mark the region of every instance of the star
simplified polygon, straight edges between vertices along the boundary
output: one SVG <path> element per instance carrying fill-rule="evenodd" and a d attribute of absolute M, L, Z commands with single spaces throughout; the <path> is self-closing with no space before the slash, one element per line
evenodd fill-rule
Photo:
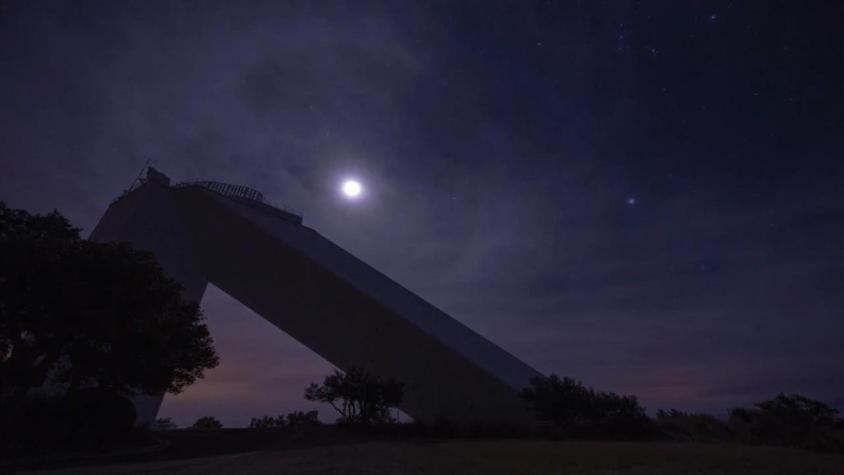
<path fill-rule="evenodd" d="M 625 201 L 628 206 L 632 207 L 637 205 L 639 201 L 637 197 L 633 196 L 628 196 Z"/>

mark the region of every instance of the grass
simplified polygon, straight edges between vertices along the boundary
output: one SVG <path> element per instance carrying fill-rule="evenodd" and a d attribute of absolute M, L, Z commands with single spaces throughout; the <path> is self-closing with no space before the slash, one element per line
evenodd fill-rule
<path fill-rule="evenodd" d="M 82 467 L 64 472 L 69 475 L 133 473 L 227 475 L 235 474 L 266 475 L 279 473 L 310 474 L 559 474 L 595 475 L 627 474 L 636 475 L 689 474 L 700 475 L 763 474 L 767 475 L 792 474 L 820 474 L 839 475 L 844 473 L 844 455 L 816 453 L 793 449 L 749 446 L 681 443 L 642 443 L 503 440 L 499 441 L 438 441 L 390 442 L 380 441 L 299 448 L 292 448 L 286 445 L 238 455 L 118 466 Z"/>

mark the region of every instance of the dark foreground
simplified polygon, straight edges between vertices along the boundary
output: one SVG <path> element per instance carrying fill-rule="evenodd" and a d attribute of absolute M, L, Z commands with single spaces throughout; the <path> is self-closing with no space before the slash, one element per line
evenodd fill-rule
<path fill-rule="evenodd" d="M 816 453 L 794 449 L 712 444 L 527 441 L 491 441 L 386 442 L 380 441 L 300 448 L 270 448 L 253 452 L 208 457 L 125 464 L 90 466 L 26 473 L 77 474 L 132 474 L 136 473 L 226 475 L 246 474 L 255 475 L 287 473 L 298 474 L 561 474 L 647 474 L 651 475 L 674 474 L 822 474 L 839 475 L 844 473 L 844 455 Z"/>

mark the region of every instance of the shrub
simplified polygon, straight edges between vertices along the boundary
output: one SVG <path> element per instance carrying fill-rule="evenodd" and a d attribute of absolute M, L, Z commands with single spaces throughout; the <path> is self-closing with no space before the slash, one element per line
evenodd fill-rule
<path fill-rule="evenodd" d="M 729 411 L 729 424 L 741 441 L 749 443 L 789 446 L 821 451 L 844 451 L 844 431 L 840 429 L 841 420 L 836 418 L 838 411 L 818 401 L 798 395 L 780 394 L 773 399 L 757 403 L 754 408 L 736 408 Z"/>
<path fill-rule="evenodd" d="M 248 428 L 260 430 L 268 430 L 279 429 L 287 427 L 296 428 L 300 427 L 320 425 L 321 423 L 318 418 L 318 411 L 311 411 L 307 412 L 295 411 L 284 415 L 280 415 L 276 417 L 266 416 L 259 418 L 252 418 Z"/>
<path fill-rule="evenodd" d="M 196 420 L 192 426 L 193 429 L 202 430 L 215 430 L 222 429 L 223 427 L 222 423 L 213 416 L 205 416 Z"/>
<path fill-rule="evenodd" d="M 614 393 L 596 391 L 571 378 L 561 378 L 553 374 L 549 377 L 536 377 L 531 379 L 531 387 L 522 390 L 521 395 L 529 404 L 539 421 L 552 423 L 561 428 L 566 436 L 577 437 L 621 439 L 641 439 L 655 436 L 658 431 L 634 396 L 621 396 Z"/>
<path fill-rule="evenodd" d="M 282 415 L 275 417 L 267 416 L 263 416 L 260 418 L 252 418 L 248 427 L 252 429 L 263 430 L 267 430 L 283 428 L 286 424 L 285 417 Z"/>
<path fill-rule="evenodd" d="M 673 439 L 694 442 L 721 442 L 733 440 L 734 434 L 726 423 L 709 414 L 689 413 L 671 409 L 667 411 L 659 410 L 656 416 L 656 423 L 662 432 Z"/>
<path fill-rule="evenodd" d="M 299 411 L 290 412 L 286 417 L 286 424 L 291 427 L 299 427 L 321 425 L 321 423 L 318 418 L 318 411 L 308 411 L 307 413 Z"/>
<path fill-rule="evenodd" d="M 178 429 L 178 425 L 174 422 L 169 418 L 159 418 L 151 425 L 150 429 L 154 431 L 162 431 L 173 430 Z"/>

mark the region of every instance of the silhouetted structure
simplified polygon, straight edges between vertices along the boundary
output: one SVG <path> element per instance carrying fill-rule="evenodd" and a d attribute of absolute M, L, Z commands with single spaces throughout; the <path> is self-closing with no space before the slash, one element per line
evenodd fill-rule
<path fill-rule="evenodd" d="M 341 369 L 361 367 L 383 378 L 393 377 L 407 385 L 401 409 L 419 421 L 431 421 L 442 418 L 458 422 L 481 421 L 529 421 L 531 417 L 517 394 L 538 372 L 301 223 L 300 215 L 265 204 L 261 193 L 246 187 L 210 182 L 172 184 L 167 176 L 149 167 L 146 178 L 111 204 L 90 237 L 97 241 L 129 241 L 137 247 L 153 251 L 166 273 L 184 285 L 186 296 L 199 302 L 209 281 Z M 139 423 L 154 422 L 162 396 L 151 396 L 138 401 Z"/>

